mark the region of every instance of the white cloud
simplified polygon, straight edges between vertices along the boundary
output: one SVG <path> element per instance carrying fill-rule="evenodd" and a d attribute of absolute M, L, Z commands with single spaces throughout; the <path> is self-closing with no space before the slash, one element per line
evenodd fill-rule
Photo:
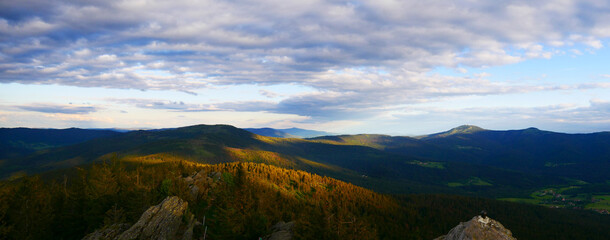
<path fill-rule="evenodd" d="M 264 96 L 270 98 L 275 98 L 281 95 L 277 93 L 272 91 L 266 90 L 259 90 L 259 93 Z"/>
<path fill-rule="evenodd" d="M 118 59 L 116 55 L 112 55 L 104 54 L 105 55 L 101 55 L 96 58 L 98 61 L 103 62 L 113 62 L 118 60 L 116 59 Z"/>
<path fill-rule="evenodd" d="M 14 35 L 22 37 L 27 36 L 43 34 L 47 33 L 51 31 L 57 27 L 55 24 L 49 23 L 42 20 L 38 17 L 35 17 L 15 24 L 11 24 L 5 19 L 0 18 L 0 33 L 4 35 Z"/>

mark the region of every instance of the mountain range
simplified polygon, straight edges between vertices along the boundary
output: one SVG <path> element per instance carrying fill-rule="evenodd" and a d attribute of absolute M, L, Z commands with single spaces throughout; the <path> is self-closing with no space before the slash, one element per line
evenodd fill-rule
<path fill-rule="evenodd" d="M 466 194 L 496 197 L 512 197 L 525 194 L 543 186 L 567 184 L 578 181 L 595 184 L 610 180 L 610 133 L 606 132 L 587 134 L 568 134 L 549 132 L 531 128 L 522 130 L 500 131 L 485 130 L 474 126 L 463 126 L 441 133 L 418 137 L 406 137 L 368 134 L 328 136 L 305 139 L 266 137 L 227 125 L 198 125 L 188 127 L 161 130 L 135 131 L 124 133 L 78 129 L 60 130 L 28 130 L 49 137 L 49 132 L 66 131 L 60 142 L 51 140 L 60 138 L 39 138 L 38 142 L 47 141 L 49 145 L 60 146 L 66 142 L 81 142 L 67 146 L 45 149 L 24 157 L 2 159 L 2 175 L 7 177 L 18 172 L 33 173 L 86 164 L 116 154 L 123 158 L 138 156 L 170 155 L 189 161 L 204 163 L 216 163 L 238 161 L 262 162 L 279 166 L 305 170 L 352 182 L 381 192 L 396 193 L 433 192 Z M 19 137 L 25 145 L 36 145 L 34 141 L 27 142 L 27 138 Z M 91 140 L 82 137 L 75 132 L 91 136 Z M 5 139 L 5 143 L 15 143 Z M 8 139 L 10 134 L 2 137 Z"/>
<path fill-rule="evenodd" d="M 401 204 L 422 206 L 422 199 L 430 198 L 440 202 L 443 197 L 436 195 L 404 195 L 409 194 L 447 194 L 467 196 L 458 201 L 475 201 L 472 196 L 534 203 L 545 206 L 569 207 L 569 203 L 577 204 L 573 208 L 590 208 L 604 209 L 605 200 L 594 202 L 610 194 L 610 133 L 570 134 L 550 132 L 532 128 L 520 130 L 499 131 L 487 130 L 474 126 L 461 126 L 442 133 L 413 137 L 370 134 L 348 135 L 328 135 L 304 138 L 304 134 L 298 135 L 270 129 L 246 130 L 227 125 L 197 125 L 172 129 L 120 132 L 104 130 L 70 129 L 65 130 L 43 129 L 2 129 L 0 146 L 3 150 L 0 171 L 2 178 L 13 179 L 1 185 L 10 186 L 33 174 L 42 174 L 43 179 L 58 181 L 74 178 L 80 169 L 111 162 L 119 162 L 131 171 L 139 165 L 154 168 L 171 164 L 179 170 L 184 163 L 221 165 L 242 162 L 258 165 L 269 165 L 289 171 L 302 171 L 343 181 L 381 193 L 392 194 Z M 430 238 L 449 231 L 445 227 L 455 226 L 456 222 L 443 222 L 444 226 L 438 226 L 439 231 L 426 233 Z M 291 187 L 313 184 L 303 178 L 286 183 Z M 577 213 L 562 213 L 562 219 L 569 219 Z M 283 136 L 271 137 L 253 133 L 253 131 L 266 131 L 260 134 Z M 561 198 L 563 193 L 564 203 L 555 203 L 557 195 Z M 154 186 L 160 186 L 162 178 L 155 178 Z M 22 148 L 11 148 L 17 141 Z M 83 229 L 81 233 L 90 232 L 94 229 Z M 521 204 L 515 208 L 530 209 Z M 574 198 L 565 202 L 570 193 Z M 470 211 L 461 216 L 472 216 Z M 93 226 L 99 226 L 99 218 Z M 602 218 L 601 223 L 610 219 Z M 386 234 L 394 234 L 392 229 Z M 468 209 L 478 208 L 469 205 Z M 98 174 L 94 171 L 88 175 Z"/>

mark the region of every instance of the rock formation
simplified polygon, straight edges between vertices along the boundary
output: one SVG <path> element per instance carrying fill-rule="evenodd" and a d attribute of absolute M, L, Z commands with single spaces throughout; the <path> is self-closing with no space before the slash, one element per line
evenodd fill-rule
<path fill-rule="evenodd" d="M 263 239 L 266 240 L 288 240 L 292 239 L 293 235 L 293 233 L 292 229 L 294 226 L 294 222 L 290 222 L 286 223 L 282 221 L 280 221 L 271 228 L 272 232 L 271 234 L 264 237 Z"/>
<path fill-rule="evenodd" d="M 107 226 L 90 234 L 89 234 L 82 239 L 85 240 L 99 240 L 112 239 L 116 239 L 120 234 L 129 229 L 129 225 L 127 224 L 112 224 L 114 225 Z"/>
<path fill-rule="evenodd" d="M 82 239 L 91 240 L 111 239 L 116 240 L 149 239 L 165 240 L 166 239 L 190 239 L 192 235 L 192 230 L 195 222 L 191 213 L 187 218 L 188 222 L 185 227 L 183 221 L 183 217 L 187 211 L 188 203 L 175 196 L 165 198 L 159 205 L 153 206 L 144 212 L 138 221 L 128 229 L 126 224 L 117 224 L 109 226 L 88 235 Z M 178 230 L 186 229 L 182 231 Z"/>
<path fill-rule="evenodd" d="M 202 194 L 206 194 L 207 189 L 216 187 L 221 180 L 222 182 L 222 173 L 218 172 L 213 172 L 206 174 L 205 170 L 203 170 L 194 173 L 190 176 L 185 177 L 184 180 L 188 185 L 192 199 L 195 200 Z"/>
<path fill-rule="evenodd" d="M 450 230 L 448 234 L 437 238 L 434 240 L 505 240 L 517 240 L 512 235 L 511 231 L 507 229 L 500 223 L 488 217 L 477 216 L 466 222 L 462 222 L 457 226 Z"/>
<path fill-rule="evenodd" d="M 141 239 L 174 239 L 181 222 L 186 209 L 189 204 L 178 197 L 174 196 L 166 198 L 161 204 L 149 208 L 131 228 L 121 234 L 118 239 L 120 240 Z"/>

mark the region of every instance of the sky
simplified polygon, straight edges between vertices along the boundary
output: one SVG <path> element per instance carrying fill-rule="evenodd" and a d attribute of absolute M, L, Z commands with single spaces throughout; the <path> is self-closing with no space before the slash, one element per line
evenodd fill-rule
<path fill-rule="evenodd" d="M 474 0 L 401 0 L 342 1 L 330 0 L 288 1 L 284 0 L 140 0 L 126 1 L 104 0 L 0 0 L 0 127 L 69 128 L 116 128 L 139 129 L 176 127 L 199 124 L 228 124 L 240 127 L 304 128 L 339 133 L 378 133 L 394 135 L 416 135 L 442 131 L 464 124 L 499 130 L 535 127 L 544 130 L 573 133 L 610 131 L 610 0 L 502 1 Z"/>

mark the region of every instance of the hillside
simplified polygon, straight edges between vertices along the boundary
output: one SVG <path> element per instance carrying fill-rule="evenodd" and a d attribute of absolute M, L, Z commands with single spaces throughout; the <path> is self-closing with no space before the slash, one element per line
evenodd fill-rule
<path fill-rule="evenodd" d="M 163 130 L 133 131 L 115 135 L 109 138 L 94 139 L 86 142 L 40 151 L 26 157 L 12 159 L 6 162 L 6 167 L 1 170 L 4 175 L 18 171 L 25 171 L 31 173 L 63 168 L 89 163 L 96 160 L 107 154 L 120 153 L 124 155 L 147 155 L 157 153 L 176 153 L 184 156 L 203 157 L 215 157 L 214 152 L 223 152 L 223 146 L 236 147 L 242 147 L 255 142 L 251 133 L 244 131 L 236 131 L 234 127 L 223 125 L 211 127 L 201 125 L 190 127 Z"/>
<path fill-rule="evenodd" d="M 130 225 L 138 221 L 144 211 L 159 203 L 168 196 L 177 196 L 188 203 L 188 212 L 193 219 L 202 222 L 205 215 L 205 224 L 196 226 L 192 235 L 196 239 L 202 236 L 206 228 L 206 239 L 254 239 L 269 234 L 272 226 L 281 221 L 293 221 L 295 239 L 431 239 L 446 233 L 460 221 L 483 209 L 487 209 L 492 217 L 502 222 L 519 239 L 605 239 L 610 232 L 606 227 L 610 222 L 610 216 L 591 213 L 545 208 L 486 199 L 440 195 L 410 195 L 394 198 L 330 178 L 296 170 L 292 170 L 256 163 L 233 163 L 210 165 L 194 164 L 160 157 L 156 163 L 146 162 L 135 163 L 114 160 L 80 169 L 75 169 L 60 176 L 43 181 L 37 176 L 23 178 L 17 181 L 0 181 L 0 239 L 79 239 L 97 229 L 124 224 Z"/>
<path fill-rule="evenodd" d="M 188 202 L 189 209 L 199 221 L 206 217 L 208 239 L 253 239 L 268 234 L 268 230 L 275 222 L 283 221 L 296 221 L 295 234 L 301 239 L 354 239 L 358 236 L 367 239 L 407 239 L 409 232 L 399 231 L 405 226 L 407 211 L 393 199 L 347 183 L 301 171 L 289 170 L 266 165 L 250 163 L 237 163 L 214 165 L 201 165 L 176 162 L 164 162 L 157 164 L 132 165 L 115 161 L 110 164 L 94 165 L 72 177 L 68 177 L 65 185 L 42 183 L 39 178 L 27 178 L 22 181 L 0 188 L 1 203 L 0 220 L 5 231 L 0 231 L 0 238 L 25 239 L 29 238 L 80 239 L 86 234 L 104 226 L 120 223 L 134 223 L 148 206 L 157 204 L 167 196 L 175 195 Z M 193 182 L 190 176 L 202 175 L 209 176 Z M 203 229 L 195 229 L 195 236 L 203 234 Z M 198 190 L 193 192 L 194 185 Z"/>
<path fill-rule="evenodd" d="M 474 126 L 465 125 L 445 132 L 412 138 L 406 137 L 393 137 L 381 135 L 347 135 L 316 138 L 321 140 L 343 144 L 374 147 L 389 153 L 394 153 L 406 156 L 450 162 L 457 162 L 481 165 L 540 175 L 571 178 L 587 182 L 600 183 L 610 180 L 610 132 L 605 132 L 586 134 L 569 134 L 550 132 L 532 128 L 520 130 L 499 131 L 487 130 Z"/>
<path fill-rule="evenodd" d="M 456 134 L 445 137 L 428 139 L 425 142 L 451 150 L 460 152 L 460 154 L 448 160 L 474 163 L 546 175 L 559 175 L 591 182 L 605 182 L 610 174 L 610 132 L 605 132 L 586 134 L 567 134 L 544 131 L 532 128 L 522 130 L 500 131 L 479 131 L 467 134 Z"/>

